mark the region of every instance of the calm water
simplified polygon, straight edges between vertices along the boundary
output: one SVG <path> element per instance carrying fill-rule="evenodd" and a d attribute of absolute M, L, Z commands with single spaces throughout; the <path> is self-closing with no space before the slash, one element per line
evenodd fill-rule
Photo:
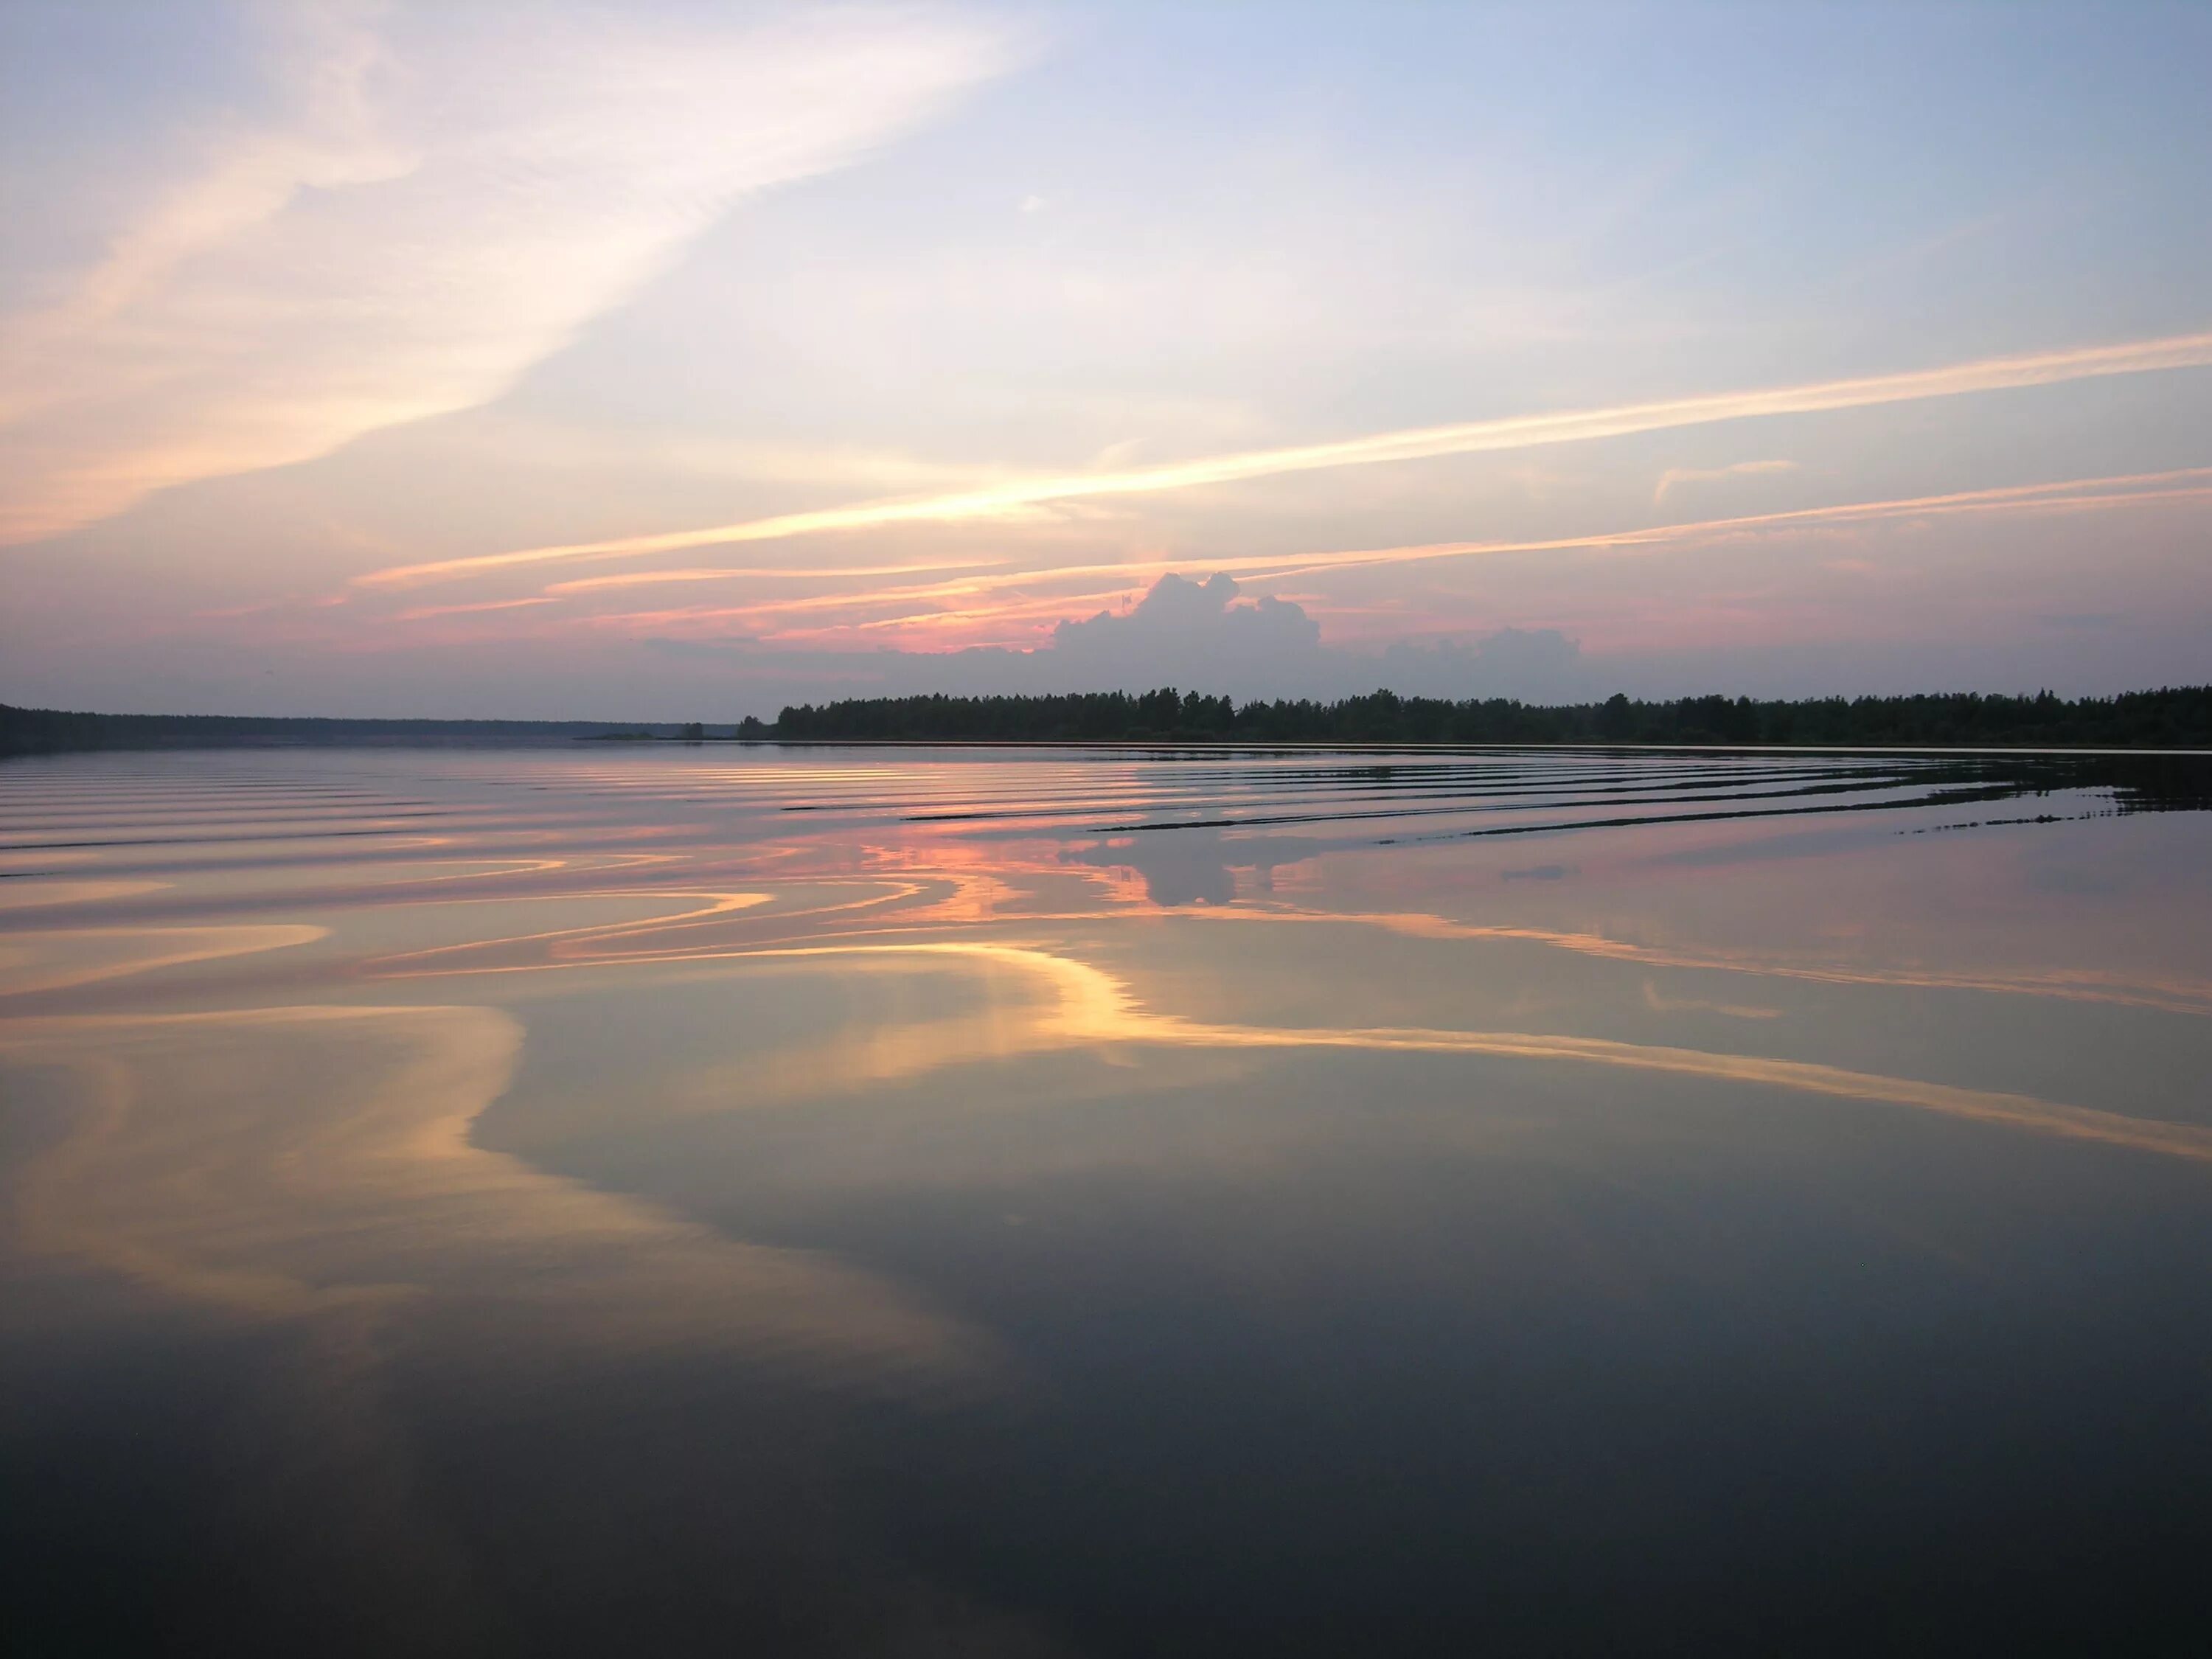
<path fill-rule="evenodd" d="M 1806 756 L 1204 756 L 582 747 L 533 751 L 309 751 L 76 757 L 0 767 L 0 1556 L 17 1652 L 1075 1654 L 2192 1650 L 2212 1517 L 2212 791 L 2203 763 Z"/>

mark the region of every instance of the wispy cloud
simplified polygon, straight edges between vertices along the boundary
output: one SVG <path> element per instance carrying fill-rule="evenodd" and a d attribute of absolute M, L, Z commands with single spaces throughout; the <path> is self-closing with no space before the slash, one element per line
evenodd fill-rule
<path fill-rule="evenodd" d="M 1669 468 L 1661 474 L 1653 498 L 1655 505 L 1662 504 L 1671 489 L 1684 483 L 1717 481 L 1736 476 L 1780 473 L 1796 470 L 1799 464 L 1788 459 L 1747 460 L 1711 469 Z"/>
<path fill-rule="evenodd" d="M 926 574 L 943 574 L 991 569 L 1006 562 L 980 557 L 948 561 L 927 561 L 857 566 L 691 568 L 643 572 L 627 572 L 553 583 L 543 591 L 549 595 L 566 596 L 610 590 L 665 585 L 758 580 L 828 580 Z"/>
<path fill-rule="evenodd" d="M 394 619 L 404 622 L 428 620 L 449 617 L 524 609 L 556 603 L 553 599 L 534 597 L 441 606 L 418 607 L 398 613 Z"/>
<path fill-rule="evenodd" d="M 1927 370 L 1414 429 L 1329 442 L 1211 457 L 1141 468 L 1025 480 L 969 491 L 790 514 L 693 530 L 611 538 L 390 568 L 355 579 L 359 586 L 392 587 L 461 578 L 520 566 L 584 559 L 629 557 L 898 524 L 998 518 L 1057 502 L 1158 493 L 1337 467 L 1508 450 L 1750 418 L 1828 411 L 2212 364 L 2212 331 L 2130 343 L 1980 360 Z"/>
<path fill-rule="evenodd" d="M 1365 566 L 1402 564 L 1501 554 L 1593 549 L 1628 549 L 1714 540 L 1729 537 L 1889 520 L 1996 514 L 2071 513 L 2139 504 L 2212 501 L 2212 466 L 2145 474 L 2120 475 L 1821 507 L 1537 540 L 1447 543 L 1317 554 L 1301 558 L 1247 561 L 1253 568 L 1279 577 Z"/>
<path fill-rule="evenodd" d="M 736 198 L 845 164 L 1004 65 L 1008 53 L 994 32 L 939 11 L 817 11 L 748 25 L 587 8 L 330 7 L 289 11 L 274 58 L 280 115 L 209 141 L 198 171 L 137 222 L 117 227 L 106 255 L 56 303 L 0 322 L 0 544 L 43 538 L 116 513 L 162 486 L 313 459 L 373 429 L 482 404 L 640 287 Z"/>

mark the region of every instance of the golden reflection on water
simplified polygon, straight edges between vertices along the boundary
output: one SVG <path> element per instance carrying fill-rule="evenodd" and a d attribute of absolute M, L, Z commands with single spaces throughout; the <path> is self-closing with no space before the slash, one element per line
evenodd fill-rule
<path fill-rule="evenodd" d="M 1711 993 L 1711 979 L 2121 1005 L 2199 1017 L 2212 1010 L 2212 982 L 2143 966 L 2041 962 L 2002 971 L 1917 961 L 1808 960 L 1806 931 L 1783 943 L 1654 941 L 1652 915 L 1628 914 L 1615 930 L 1286 897 L 1271 884 L 1236 902 L 1168 909 L 1231 940 L 1200 981 L 1176 980 L 1180 940 L 1114 858 L 1071 869 L 1064 842 L 1030 836 L 979 841 L 884 820 L 879 802 L 944 804 L 988 820 L 994 768 L 743 766 L 696 775 L 531 762 L 528 811 L 511 811 L 465 786 L 416 802 L 374 775 L 327 799 L 285 795 L 282 761 L 235 786 L 186 781 L 174 762 L 137 789 L 126 762 L 73 800 L 67 788 L 8 827 L 19 847 L 51 840 L 54 875 L 28 871 L 0 894 L 0 910 L 70 920 L 0 933 L 0 997 L 32 1012 L 0 1022 L 0 1054 L 69 1073 L 80 1093 L 75 1129 L 20 1176 L 27 1245 L 78 1255 L 238 1310 L 297 1311 L 335 1299 L 408 1295 L 459 1275 L 506 1281 L 532 1250 L 597 1250 L 574 1316 L 599 1328 L 659 1322 L 726 1333 L 732 1319 L 770 1349 L 799 1343 L 953 1367 L 972 1363 L 979 1343 L 884 1284 L 825 1262 L 798 1263 L 472 1147 L 471 1122 L 508 1087 L 538 992 L 515 981 L 582 973 L 611 1006 L 702 973 L 853 983 L 888 975 L 941 978 L 950 1006 L 917 1014 L 890 1006 L 823 1036 L 732 1025 L 729 1056 L 691 1072 L 680 1092 L 693 1113 L 854 1091 L 1030 1055 L 1182 1050 L 1429 1054 L 1682 1077 L 1804 1097 L 1902 1107 L 1979 1124 L 2202 1161 L 2212 1158 L 2212 1127 L 1789 1052 L 1745 1052 L 1608 1033 L 1609 1004 L 1546 1007 L 1553 1029 L 1500 1029 L 1483 1020 L 1516 1006 L 1481 988 L 1513 974 L 1483 953 L 1527 946 L 1636 969 L 1635 1002 L 1650 1017 L 1749 1022 L 1786 1045 L 1805 1012 Z M 1273 973 L 1318 982 L 1339 969 L 1370 978 L 1363 1000 L 1454 1015 L 1436 1025 L 1226 1018 Z M 264 975 L 241 1006 L 204 969 L 317 944 L 289 1002 Z M 720 791 L 781 810 L 733 847 L 701 835 L 682 809 Z M 1440 1009 L 1434 969 L 1346 942 L 1347 930 L 1443 948 L 1466 994 Z M 838 790 L 862 792 L 875 817 L 823 832 L 806 813 Z M 392 1006 L 386 987 L 450 986 L 451 1003 Z M 1093 793 L 1125 812 L 1141 781 L 1121 771 Z M 70 1011 L 55 996 L 99 986 L 110 999 L 96 1013 Z M 155 907 L 141 922 L 100 921 L 131 904 Z"/>
<path fill-rule="evenodd" d="M 295 1006 L 186 1013 L 21 1018 L 0 1025 L 0 1053 L 15 1066 L 57 1067 L 73 1086 L 76 1124 L 69 1136 L 26 1170 L 15 1196 L 21 1240 L 33 1250 L 70 1255 L 229 1314 L 283 1318 L 425 1297 L 503 1302 L 580 1347 L 714 1346 L 900 1378 L 977 1375 L 988 1346 L 886 1284 L 817 1257 L 742 1244 L 620 1197 L 591 1190 L 471 1144 L 471 1124 L 508 1086 L 524 1028 L 507 1013 L 487 1006 Z"/>
<path fill-rule="evenodd" d="M 823 1036 L 733 1025 L 730 1056 L 688 1077 L 685 1110 L 725 1110 L 854 1091 L 1029 1055 L 1170 1050 L 1419 1053 L 1677 1076 L 1823 1099 L 1894 1105 L 1989 1126 L 2200 1160 L 2212 1158 L 2212 1127 L 1787 1053 L 1747 1053 L 1607 1034 L 1606 1002 L 1548 1013 L 1583 1029 L 1495 1029 L 1468 1018 L 1512 1006 L 1470 988 L 1446 1024 L 1223 1018 L 1176 1001 L 1231 1010 L 1272 973 L 1318 981 L 1341 967 L 1389 987 L 1413 967 L 1346 941 L 1348 930 L 1444 947 L 1469 988 L 1499 978 L 1482 952 L 1516 945 L 1633 967 L 1646 1014 L 1754 1021 L 1787 1035 L 1785 1010 L 1670 987 L 1668 975 L 2108 1003 L 2199 1016 L 2212 1009 L 2212 984 L 2140 969 L 2044 962 L 2008 971 L 1806 958 L 1807 945 L 1653 943 L 1647 915 L 1615 932 L 1288 899 L 1270 885 L 1241 902 L 1173 910 L 1232 939 L 1200 984 L 1175 981 L 1178 946 L 1121 864 L 1070 869 L 1062 844 L 1026 837 L 980 842 L 882 822 L 823 833 L 805 817 L 772 819 L 735 849 L 698 836 L 661 787 L 755 793 L 788 812 L 827 787 L 908 802 L 947 799 L 986 818 L 975 779 L 929 768 L 732 769 L 701 778 L 537 763 L 529 811 L 502 811 L 480 799 L 384 804 L 354 788 L 342 810 L 306 796 L 264 817 L 254 791 L 193 787 L 179 836 L 162 838 L 164 787 L 134 792 L 127 769 L 72 806 L 66 792 L 12 841 L 52 836 L 64 877 L 26 872 L 0 908 L 87 923 L 134 903 L 158 908 L 140 923 L 19 927 L 0 934 L 0 996 L 38 1011 L 0 1023 L 0 1054 L 69 1073 L 80 1092 L 76 1128 L 21 1176 L 27 1244 L 78 1255 L 238 1311 L 295 1312 L 336 1300 L 409 1295 L 462 1277 L 509 1283 L 531 1252 L 565 1250 L 579 1328 L 744 1329 L 768 1349 L 799 1345 L 959 1368 L 979 1343 L 867 1275 L 757 1249 L 471 1146 L 471 1122 L 507 1089 L 536 996 L 514 980 L 582 973 L 611 1005 L 704 973 L 853 983 L 888 975 L 941 978 L 951 1005 L 918 1015 L 891 1007 Z M 174 1007 L 224 990 L 191 971 L 312 944 L 325 947 L 297 975 L 316 1001 L 276 1000 L 264 977 L 247 1006 Z M 144 1006 L 58 1012 L 56 993 L 144 985 Z M 437 982 L 459 1000 L 434 1006 L 391 1006 L 384 987 Z M 1408 977 L 1383 1000 L 1394 1007 L 1437 1006 L 1427 979 Z M 193 909 L 276 909 L 284 919 L 179 920 Z M 515 842 L 559 847 L 564 813 L 577 846 L 516 857 Z M 669 842 L 666 851 L 620 851 L 638 838 Z M 1085 957 L 1106 937 L 1119 966 Z M 743 880 L 699 880 L 725 865 Z"/>
<path fill-rule="evenodd" d="M 1033 945 L 938 941 L 757 948 L 622 958 L 667 963 L 717 962 L 852 974 L 908 972 L 964 974 L 980 982 L 981 1011 L 925 1021 L 884 1020 L 858 1034 L 844 1033 L 808 1049 L 751 1058 L 729 1073 L 718 1107 L 739 1109 L 754 1099 L 801 1097 L 911 1079 L 936 1070 L 1061 1049 L 1188 1048 L 1227 1050 L 1325 1048 L 1384 1053 L 1455 1054 L 1575 1062 L 1759 1085 L 1825 1097 L 1900 1105 L 1966 1120 L 2201 1160 L 2212 1160 L 2212 1127 L 2157 1122 L 2005 1092 L 1963 1088 L 1813 1063 L 1558 1034 L 1394 1028 L 1261 1027 L 1208 1024 L 1146 1011 L 1125 983 L 1091 965 Z M 1646 1002 L 1663 1012 L 1700 1010 L 1758 1018 L 1778 1018 L 1778 1012 L 1650 996 Z M 1006 989 L 1007 978 L 1027 981 L 1028 994 Z"/>
<path fill-rule="evenodd" d="M 0 1049 L 15 1064 L 62 1067 L 81 1091 L 76 1127 L 21 1176 L 24 1239 L 241 1311 L 295 1312 L 336 1300 L 409 1295 L 457 1277 L 540 1284 L 517 1261 L 556 1247 L 570 1255 L 567 1282 L 592 1286 L 569 1311 L 582 1329 L 673 1323 L 702 1333 L 741 1328 L 765 1348 L 836 1346 L 957 1368 L 978 1344 L 865 1274 L 762 1251 L 471 1147 L 469 1126 L 508 1086 L 531 995 L 501 991 L 512 976 L 592 971 L 597 994 L 618 1001 L 671 975 L 944 977 L 957 1006 L 916 1017 L 888 1008 L 859 1028 L 787 1041 L 770 1030 L 732 1031 L 738 1054 L 690 1078 L 683 1092 L 692 1112 L 851 1092 L 945 1070 L 1061 1052 L 1333 1050 L 1493 1058 L 1665 1075 L 1929 1112 L 1981 1124 L 2199 1160 L 2212 1158 L 2212 1127 L 1790 1054 L 1739 1053 L 1581 1030 L 1238 1021 L 1178 1011 L 1167 977 L 1147 969 L 1145 931 L 1160 910 L 1133 897 L 1125 867 L 1082 872 L 1091 902 L 1071 910 L 1066 869 L 1050 846 L 865 831 L 845 842 L 780 826 L 744 849 L 748 868 L 778 878 L 727 886 L 683 879 L 720 851 L 607 852 L 604 839 L 682 838 L 677 823 L 580 823 L 593 846 L 518 859 L 502 842 L 554 838 L 544 804 L 507 818 L 473 802 L 437 809 L 474 827 L 386 842 L 374 880 L 315 881 L 360 860 L 359 832 L 401 823 L 390 812 L 323 816 L 299 803 L 272 824 L 213 787 L 195 793 L 185 839 L 206 851 L 198 868 L 157 879 L 85 872 L 24 880 L 4 894 L 9 909 L 86 917 L 155 895 L 239 905 L 238 849 L 343 825 L 348 839 L 270 878 L 268 890 L 295 919 L 23 927 L 0 935 L 0 994 L 13 1000 L 139 979 L 163 1001 L 198 993 L 189 969 L 328 940 L 312 979 L 353 1000 L 21 1016 L 0 1024 Z M 1784 1010 L 1665 990 L 1664 973 L 2104 1001 L 2201 1015 L 2212 1003 L 2203 982 L 2049 963 L 2008 974 L 1802 961 L 1769 949 L 1683 949 L 1607 933 L 1407 910 L 1304 908 L 1266 892 L 1250 902 L 1179 913 L 1236 937 L 1200 1000 L 1227 1005 L 1283 960 L 1393 971 L 1385 957 L 1342 953 L 1343 931 L 1364 929 L 1476 952 L 1510 943 L 1634 965 L 1645 1010 L 1784 1024 Z M 129 830 L 98 857 L 125 864 L 160 840 L 161 791 L 122 813 L 81 809 L 77 836 Z M 796 781 L 926 797 L 939 778 L 871 768 Z M 1134 933 L 1133 966 L 1115 971 L 1084 957 L 1080 936 L 1119 915 Z M 386 982 L 449 981 L 468 999 L 428 1007 L 381 1003 Z"/>
<path fill-rule="evenodd" d="M 125 928 L 88 928 L 17 933 L 0 939 L 0 997 L 48 992 L 313 942 L 325 936 L 323 927 L 293 923 Z"/>
<path fill-rule="evenodd" d="M 900 1221 L 870 1249 L 799 1246 L 747 1215 L 842 1191 L 896 1208 L 988 1164 L 990 1189 L 1106 1169 L 1170 1181 L 1195 1156 L 1261 1186 L 1310 1154 L 1319 1121 L 1353 1141 L 1418 1092 L 1438 1158 L 1534 1145 L 1607 1191 L 1634 1183 L 1663 1136 L 1692 1164 L 1778 1135 L 1814 1152 L 1882 1146 L 1906 1169 L 2040 1158 L 2045 1172 L 2166 1170 L 2184 1182 L 2212 1158 L 2212 1106 L 2174 1083 L 2212 1072 L 2212 871 L 2201 817 L 2079 822 L 1908 839 L 1949 810 L 1898 796 L 1825 842 L 1777 824 L 1612 824 L 1577 833 L 1553 863 L 1492 840 L 1415 846 L 1304 823 L 1415 786 L 1425 835 L 1458 785 L 1310 759 L 1210 769 L 1114 760 L 747 757 L 655 753 L 112 757 L 0 770 L 0 1084 L 29 1106 L 3 1163 L 11 1330 L 50 1336 L 87 1275 L 222 1326 L 279 1333 L 308 1355 L 282 1393 L 328 1468 L 328 1512 L 375 1518 L 381 1605 L 474 1605 L 462 1551 L 407 1474 L 424 1395 L 475 1401 L 468 1424 L 506 1427 L 509 1400 L 559 1397 L 549 1433 L 611 1436 L 605 1468 L 629 1469 L 636 1423 L 678 1424 L 643 1483 L 683 1483 L 700 1413 L 726 1429 L 727 1378 L 746 1376 L 744 1476 L 812 1492 L 811 1413 L 824 1397 L 935 1410 L 1032 1390 L 1035 1353 L 909 1262 Z M 1624 812 L 1601 767 L 1577 759 L 1535 805 L 1510 766 L 1465 784 L 1471 826 Z M 841 1605 L 856 1572 L 901 1608 L 915 1584 L 834 1527 L 817 1548 Z M 1582 1217 L 1540 1221 L 1532 1260 L 1605 1261 Z M 928 1601 L 927 1617 L 1033 1650 L 996 1613 Z M 1158 1106 L 1234 1116 L 1212 1139 L 1162 1135 Z M 639 1372 L 712 1380 L 623 1394 Z M 1451 1277 L 1494 1285 L 1479 1261 L 1452 1259 Z M 1649 1135 L 1592 1150 L 1607 1123 Z M 1285 823 L 1224 832 L 1237 811 Z M 1593 1267 L 1616 1315 L 1629 1293 Z"/>

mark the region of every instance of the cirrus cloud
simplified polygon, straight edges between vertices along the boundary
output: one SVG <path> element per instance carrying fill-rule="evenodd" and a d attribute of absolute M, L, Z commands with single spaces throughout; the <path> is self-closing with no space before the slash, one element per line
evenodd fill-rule
<path fill-rule="evenodd" d="M 1021 480 L 931 496 L 856 503 L 689 530 L 641 534 L 392 567 L 354 578 L 356 586 L 392 588 L 474 577 L 526 566 L 582 560 L 623 559 L 859 529 L 1009 519 L 1040 507 L 1199 489 L 1317 471 L 1530 448 L 1735 422 L 1853 410 L 2126 375 L 2212 367 L 2212 331 L 1976 360 L 1931 368 L 1588 409 L 1516 416 L 1121 469 Z"/>
<path fill-rule="evenodd" d="M 109 236 L 106 254 L 45 303 L 0 321 L 0 544 L 42 539 L 110 515 L 168 485 L 313 459 L 372 430 L 483 404 L 653 276 L 739 197 L 847 164 L 1008 64 L 1011 48 L 998 32 L 951 12 L 823 10 L 747 22 L 660 17 L 581 8 L 363 8 L 331 5 L 284 14 L 269 51 L 272 109 L 252 121 L 211 114 L 183 176 Z"/>

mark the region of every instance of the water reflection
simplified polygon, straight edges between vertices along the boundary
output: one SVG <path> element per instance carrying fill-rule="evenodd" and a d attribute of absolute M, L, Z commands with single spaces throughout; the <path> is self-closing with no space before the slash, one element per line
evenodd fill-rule
<path fill-rule="evenodd" d="M 4 1079 L 6 1425 L 11 1601 L 47 1648 L 875 1652 L 1759 1648 L 2151 1637 L 2180 1611 L 2203 1537 L 2212 1289 L 2212 866 L 2207 763 L 2177 757 L 1090 755 L 704 750 L 94 757 L 0 769 L 0 1079 Z"/>

